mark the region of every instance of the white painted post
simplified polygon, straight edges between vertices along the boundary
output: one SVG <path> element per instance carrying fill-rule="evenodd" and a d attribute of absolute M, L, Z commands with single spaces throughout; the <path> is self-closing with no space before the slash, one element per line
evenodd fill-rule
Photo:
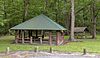
<path fill-rule="evenodd" d="M 10 52 L 10 48 L 8 46 L 6 49 L 6 54 L 9 54 Z"/>

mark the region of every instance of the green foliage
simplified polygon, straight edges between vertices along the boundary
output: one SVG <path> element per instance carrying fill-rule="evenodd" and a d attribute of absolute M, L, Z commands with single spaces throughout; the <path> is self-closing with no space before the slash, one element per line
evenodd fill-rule
<path fill-rule="evenodd" d="M 67 26 L 66 23 L 69 19 L 70 15 L 70 0 L 48 0 L 46 4 L 46 0 L 29 0 L 29 4 L 28 11 L 27 20 L 36 16 L 42 13 L 48 16 L 55 21 L 60 24 L 64 26 L 64 27 Z M 0 0 L 0 27 L 1 31 L 0 29 L 0 35 L 2 32 L 2 34 L 6 32 L 3 30 L 7 30 L 6 33 L 7 33 L 10 28 L 22 22 L 23 20 L 24 4 L 23 0 Z M 91 1 L 93 0 L 75 0 L 75 7 L 76 23 L 75 22 L 76 26 L 86 26 L 90 28 L 91 24 L 92 24 L 91 21 L 91 9 L 90 11 L 91 5 Z M 96 0 L 95 5 L 96 3 L 96 7 L 97 21 L 97 26 L 99 26 L 100 22 L 100 18 L 99 14 L 100 16 L 100 11 L 98 10 L 100 10 L 99 6 L 100 8 L 100 3 L 99 3 L 100 1 Z M 5 21 L 6 20 L 8 21 Z"/>

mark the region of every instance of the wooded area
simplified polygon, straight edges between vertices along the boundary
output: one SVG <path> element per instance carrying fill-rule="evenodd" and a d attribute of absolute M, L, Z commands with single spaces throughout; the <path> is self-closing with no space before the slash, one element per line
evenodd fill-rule
<path fill-rule="evenodd" d="M 64 57 L 66 58 L 65 54 L 67 54 L 69 58 L 76 56 L 79 54 L 81 56 L 85 56 L 85 58 L 89 55 L 90 56 L 100 56 L 100 16 L 100 0 L 0 0 L 0 57 L 3 58 L 8 58 L 15 57 L 20 58 L 21 56 L 26 58 L 28 55 L 33 57 L 34 58 L 34 55 L 42 56 L 41 53 L 39 54 L 36 52 L 44 52 L 43 55 L 44 57 L 45 52 L 54 53 L 50 55 L 54 55 L 57 54 L 59 58 L 59 54 L 62 56 L 64 53 Z M 32 53 L 35 52 L 36 54 Z M 63 54 L 60 53 L 64 52 Z M 80 58 L 78 57 L 77 57 L 75 58 Z M 30 53 L 27 52 L 32 52 Z M 46 56 L 48 56 L 47 54 Z M 15 53 L 16 52 L 18 53 Z M 26 53 L 23 53 L 24 52 Z M 10 55 L 11 53 L 11 56 Z M 21 55 L 18 55 L 19 54 Z M 18 56 L 20 57 L 17 57 Z"/>
<path fill-rule="evenodd" d="M 40 1 L 34 0 L 0 0 L 0 33 L 1 35 L 5 35 L 9 33 L 10 31 L 9 29 L 14 26 L 25 21 L 34 17 L 41 14 L 42 13 L 46 15 L 55 21 L 68 29 L 69 32 L 71 27 L 70 26 L 74 24 L 74 23 L 71 22 L 71 18 L 75 20 L 75 28 L 76 27 L 87 27 L 88 30 L 93 36 L 94 39 L 96 35 L 96 28 L 98 32 L 99 30 L 100 32 L 100 25 L 99 27 L 100 23 L 100 1 L 98 0 L 74 0 L 76 1 L 72 0 L 38 0 Z M 76 17 L 71 17 L 71 15 L 74 16 Z M 72 8 L 76 7 L 75 8 L 75 9 Z M 74 10 L 71 10 L 72 9 Z M 75 13 L 72 13 L 73 12 Z M 72 28 L 73 30 L 73 27 Z"/>

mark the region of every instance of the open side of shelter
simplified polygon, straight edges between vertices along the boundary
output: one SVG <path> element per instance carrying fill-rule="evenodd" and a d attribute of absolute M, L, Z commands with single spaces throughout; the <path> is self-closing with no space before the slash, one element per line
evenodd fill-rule
<path fill-rule="evenodd" d="M 16 35 L 15 35 L 15 43 L 27 43 L 27 42 L 29 43 L 32 44 L 33 42 L 38 42 L 39 40 L 40 44 L 42 44 L 43 43 L 43 41 L 47 41 L 51 45 L 53 44 L 53 41 L 55 41 L 56 42 L 56 45 L 60 45 L 60 44 L 63 44 L 64 41 L 64 33 L 60 31 L 56 31 L 56 35 L 53 35 L 54 32 L 51 31 L 43 31 L 45 34 L 41 34 L 40 36 L 39 32 L 42 32 L 42 31 L 38 30 L 35 31 L 35 30 L 15 30 Z M 39 31 L 39 32 L 38 31 Z M 28 33 L 27 32 L 28 32 Z M 35 34 L 34 34 L 35 33 Z M 45 35 L 46 34 L 46 35 Z"/>
<path fill-rule="evenodd" d="M 27 42 L 31 44 L 34 42 L 39 41 L 42 45 L 43 41 L 47 41 L 50 45 L 52 45 L 54 41 L 56 44 L 57 45 L 63 44 L 64 40 L 64 32 L 62 32 L 66 30 L 66 29 L 60 25 L 53 21 L 49 18 L 46 16 L 42 14 L 40 15 L 35 17 L 31 19 L 20 24 L 16 26 L 11 28 L 11 30 L 15 30 L 15 43 L 20 43 L 18 42 L 25 43 Z M 48 37 L 48 40 L 44 38 L 47 37 Z M 54 36 L 55 35 L 57 36 Z"/>

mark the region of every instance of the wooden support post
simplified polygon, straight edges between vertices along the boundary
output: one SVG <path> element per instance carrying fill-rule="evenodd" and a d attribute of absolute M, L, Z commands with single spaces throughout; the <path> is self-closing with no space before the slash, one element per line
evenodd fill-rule
<path fill-rule="evenodd" d="M 85 30 L 83 33 L 83 38 L 86 39 Z"/>
<path fill-rule="evenodd" d="M 30 44 L 32 44 L 33 43 L 32 38 L 31 36 L 30 38 Z"/>
<path fill-rule="evenodd" d="M 24 29 L 23 33 L 24 31 L 24 39 L 26 34 L 25 30 Z"/>
<path fill-rule="evenodd" d="M 42 38 L 40 38 L 40 44 L 42 44 Z"/>
<path fill-rule="evenodd" d="M 22 38 L 22 42 L 24 45 L 24 38 Z"/>
<path fill-rule="evenodd" d="M 32 31 L 30 30 L 29 30 L 28 31 L 29 39 L 32 35 Z"/>
<path fill-rule="evenodd" d="M 38 31 L 36 29 L 36 37 L 38 37 Z"/>
<path fill-rule="evenodd" d="M 52 32 L 49 32 L 49 44 L 52 45 Z"/>
<path fill-rule="evenodd" d="M 18 30 L 19 39 L 20 38 L 22 38 L 22 35 L 21 30 Z"/>
<path fill-rule="evenodd" d="M 15 41 L 16 45 L 18 42 L 18 36 L 16 36 Z"/>
<path fill-rule="evenodd" d="M 30 36 L 32 36 L 32 31 L 33 33 L 32 29 L 30 32 Z"/>
<path fill-rule="evenodd" d="M 33 42 L 35 42 L 36 37 L 34 35 L 33 38 Z"/>
<path fill-rule="evenodd" d="M 64 44 L 64 32 L 62 32 L 62 40 Z"/>
<path fill-rule="evenodd" d="M 22 36 L 22 42 L 24 45 L 24 31 L 21 30 Z"/>
<path fill-rule="evenodd" d="M 19 38 L 18 34 L 18 30 L 15 30 L 15 43 L 18 43 L 18 36 Z"/>
<path fill-rule="evenodd" d="M 59 38 L 60 34 L 57 30 L 56 37 L 56 45 L 59 45 Z"/>
<path fill-rule="evenodd" d="M 41 31 L 42 37 L 40 39 L 40 44 L 44 43 L 43 42 L 44 36 L 44 31 L 43 30 Z"/>

